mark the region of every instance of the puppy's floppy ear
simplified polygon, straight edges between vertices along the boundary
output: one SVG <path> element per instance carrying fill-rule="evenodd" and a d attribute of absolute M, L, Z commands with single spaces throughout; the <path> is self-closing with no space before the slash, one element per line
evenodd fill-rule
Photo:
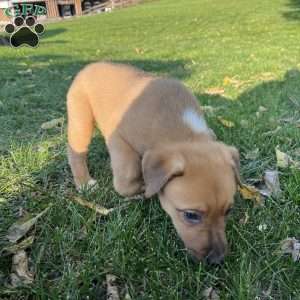
<path fill-rule="evenodd" d="M 232 163 L 232 165 L 235 177 L 237 184 L 241 186 L 242 185 L 240 177 L 240 158 L 238 150 L 234 147 L 233 146 L 229 146 L 229 151 L 231 155 Z"/>
<path fill-rule="evenodd" d="M 146 151 L 143 157 L 142 162 L 142 170 L 144 179 L 145 187 L 145 197 L 148 198 L 159 192 L 173 177 L 178 176 L 183 174 L 185 164 L 183 156 L 179 153 L 164 150 L 150 150 Z"/>

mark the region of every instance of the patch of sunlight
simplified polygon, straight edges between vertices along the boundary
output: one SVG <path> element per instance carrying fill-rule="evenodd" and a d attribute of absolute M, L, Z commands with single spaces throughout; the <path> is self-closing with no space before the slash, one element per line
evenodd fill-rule
<path fill-rule="evenodd" d="M 55 163 L 59 155 L 65 152 L 64 141 L 63 135 L 58 137 L 54 137 L 44 140 L 36 141 L 35 143 L 18 145 L 12 144 L 8 152 L 5 156 L 0 157 L 0 193 L 5 193 L 12 194 L 20 192 L 25 187 L 34 185 L 34 175 L 46 168 L 51 164 Z"/>

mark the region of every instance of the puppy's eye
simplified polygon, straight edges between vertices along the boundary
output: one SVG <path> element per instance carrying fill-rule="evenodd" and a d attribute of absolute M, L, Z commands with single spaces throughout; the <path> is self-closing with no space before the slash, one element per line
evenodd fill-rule
<path fill-rule="evenodd" d="M 201 213 L 196 211 L 188 210 L 184 211 L 183 212 L 183 216 L 186 222 L 187 222 L 191 224 L 199 224 L 201 222 L 202 218 Z"/>

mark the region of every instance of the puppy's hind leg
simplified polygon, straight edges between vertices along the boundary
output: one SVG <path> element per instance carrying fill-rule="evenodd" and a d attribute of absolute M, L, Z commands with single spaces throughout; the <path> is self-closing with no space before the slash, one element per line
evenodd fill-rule
<path fill-rule="evenodd" d="M 80 91 L 71 88 L 67 97 L 68 126 L 68 160 L 71 168 L 77 190 L 81 190 L 86 187 L 90 187 L 95 185 L 96 181 L 90 176 L 87 164 L 87 159 L 88 147 L 91 141 L 94 127 L 94 120 L 91 108 L 87 96 L 83 95 Z"/>

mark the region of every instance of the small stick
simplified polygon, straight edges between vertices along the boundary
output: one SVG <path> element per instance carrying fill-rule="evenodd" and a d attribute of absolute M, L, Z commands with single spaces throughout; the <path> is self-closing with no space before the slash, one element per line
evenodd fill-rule
<path fill-rule="evenodd" d="M 96 204 L 85 200 L 79 197 L 76 196 L 72 198 L 74 201 L 83 206 L 93 210 L 102 215 L 107 215 L 115 209 L 116 208 L 112 208 L 108 209 L 102 206 L 100 206 Z"/>

